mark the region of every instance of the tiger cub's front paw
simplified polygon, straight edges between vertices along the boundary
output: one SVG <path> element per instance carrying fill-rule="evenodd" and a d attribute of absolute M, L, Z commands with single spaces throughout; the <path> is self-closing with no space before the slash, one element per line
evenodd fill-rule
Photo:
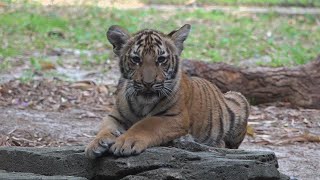
<path fill-rule="evenodd" d="M 140 154 L 142 152 L 148 147 L 148 143 L 143 138 L 133 137 L 127 137 L 125 134 L 116 139 L 116 141 L 111 147 L 109 151 L 115 155 L 118 156 L 127 156 Z"/>
<path fill-rule="evenodd" d="M 112 133 L 102 136 L 98 136 L 92 141 L 88 144 L 85 150 L 85 153 L 86 157 L 93 159 L 97 158 L 103 155 L 103 153 L 107 152 L 115 142 L 116 141 L 117 135 L 114 135 L 114 133 L 110 134 Z"/>

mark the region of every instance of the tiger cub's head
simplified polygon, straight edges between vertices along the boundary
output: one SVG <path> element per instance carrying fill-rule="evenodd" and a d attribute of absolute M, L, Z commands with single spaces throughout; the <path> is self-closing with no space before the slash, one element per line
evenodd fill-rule
<path fill-rule="evenodd" d="M 165 34 L 155 30 L 145 29 L 131 35 L 124 29 L 118 26 L 114 25 L 109 28 L 107 32 L 107 38 L 113 46 L 113 50 L 120 60 L 120 70 L 123 78 L 127 80 L 126 92 L 126 96 L 131 97 L 141 96 L 146 99 L 155 100 L 161 97 L 168 96 L 171 94 L 180 77 L 179 57 L 183 49 L 183 43 L 186 39 L 189 33 L 191 26 L 187 24 L 182 27 L 168 34 Z"/>

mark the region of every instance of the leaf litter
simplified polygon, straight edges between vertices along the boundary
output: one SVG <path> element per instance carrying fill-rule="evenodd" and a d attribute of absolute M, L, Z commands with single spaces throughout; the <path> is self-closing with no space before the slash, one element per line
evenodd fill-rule
<path fill-rule="evenodd" d="M 4 84 L 0 85 L 0 106 L 18 110 L 17 112 L 11 113 L 8 112 L 8 115 L 18 114 L 22 114 L 22 117 L 16 117 L 12 118 L 20 122 L 13 124 L 17 127 L 11 131 L 0 129 L 0 146 L 56 146 L 67 145 L 82 144 L 85 142 L 81 140 L 82 133 L 78 132 L 70 136 L 65 138 L 63 133 L 60 135 L 53 130 L 49 133 L 47 128 L 43 129 L 41 125 L 37 122 L 36 118 L 40 118 L 40 122 L 50 126 L 53 122 L 47 122 L 47 124 L 44 121 L 49 121 L 45 114 L 49 112 L 56 112 L 65 113 L 69 111 L 77 110 L 77 112 L 71 114 L 74 119 L 89 119 L 100 120 L 104 116 L 105 112 L 109 112 L 113 104 L 113 98 L 112 96 L 116 88 L 104 85 L 98 85 L 92 81 L 67 82 L 54 79 L 44 79 L 42 80 L 35 80 L 25 83 L 21 82 L 18 80 L 12 80 Z M 0 122 L 0 127 L 4 128 L 7 124 L 6 120 L 6 116 L 2 114 L 2 122 Z M 84 137 L 88 139 L 88 137 L 93 137 L 93 135 L 88 135 L 94 126 L 92 126 Z M 27 119 L 30 120 L 35 119 L 32 126 L 29 122 L 23 122 Z M 60 128 L 58 125 L 64 122 L 57 121 L 55 127 Z M 38 115 L 34 113 L 29 113 L 30 110 L 36 110 Z M 79 127 L 83 126 L 79 123 Z"/>
<path fill-rule="evenodd" d="M 110 111 L 114 104 L 113 95 L 115 92 L 115 86 L 107 85 L 102 85 L 90 80 L 85 80 L 73 82 L 68 82 L 55 79 L 43 79 L 41 80 L 33 80 L 29 82 L 22 82 L 18 80 L 12 80 L 4 84 L 0 85 L 0 106 L 9 107 L 25 110 L 30 109 L 40 111 L 66 112 L 72 109 L 80 109 L 84 112 L 76 115 L 75 119 L 92 118 L 101 118 L 104 116 L 95 112 L 99 111 L 104 114 Z M 271 105 L 265 106 L 252 106 L 251 114 L 249 118 L 246 141 L 257 144 L 264 145 L 281 145 L 308 142 L 320 142 L 320 110 L 289 108 L 284 105 L 280 106 Z M 16 137 L 11 135 L 18 132 L 14 131 L 10 134 L 5 134 L 6 137 L 1 137 L 0 144 L 8 144 L 26 146 L 36 146 L 47 145 L 54 146 L 54 144 L 46 143 L 40 144 L 44 140 L 39 137 L 47 136 L 41 133 L 28 136 L 28 138 Z M 35 139 L 38 143 L 30 143 L 31 139 Z M 13 143 L 18 141 L 21 142 L 25 141 L 25 143 Z"/>
<path fill-rule="evenodd" d="M 27 83 L 23 83 L 18 80 L 13 80 L 0 86 L 0 106 L 12 106 L 20 109 L 24 109 L 28 108 L 37 110 L 52 111 L 60 111 L 65 109 L 69 109 L 73 107 L 85 109 L 90 110 L 105 110 L 109 106 L 113 106 L 112 94 L 114 93 L 115 87 L 110 87 L 103 85 L 96 85 L 95 82 L 91 81 L 67 82 L 59 80 L 51 79 L 53 80 L 47 79 L 43 80 L 33 80 Z"/>
<path fill-rule="evenodd" d="M 275 153 L 278 159 L 279 167 L 279 171 L 292 177 L 289 179 L 318 179 L 320 176 L 319 170 L 320 166 L 319 162 L 320 158 L 320 109 L 310 109 L 294 108 L 290 107 L 286 104 L 276 103 L 272 104 L 255 106 L 251 106 L 251 113 L 249 117 L 249 122 L 247 135 L 243 143 L 241 144 L 240 149 L 266 151 L 271 151 Z"/>
<path fill-rule="evenodd" d="M 268 106 L 261 105 L 259 106 L 253 106 L 249 120 L 247 132 L 247 140 L 252 143 L 260 144 L 265 145 L 282 145 L 291 144 L 299 142 L 320 142 L 320 110 L 312 109 L 290 108 L 285 105 L 281 106 L 270 105 Z"/>

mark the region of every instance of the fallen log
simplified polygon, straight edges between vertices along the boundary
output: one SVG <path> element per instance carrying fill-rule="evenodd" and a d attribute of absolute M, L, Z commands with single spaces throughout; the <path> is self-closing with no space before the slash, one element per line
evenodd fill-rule
<path fill-rule="evenodd" d="M 182 62 L 184 70 L 190 75 L 204 78 L 212 82 L 220 88 L 224 93 L 231 90 L 240 92 L 247 97 L 252 104 L 257 104 L 275 102 L 288 102 L 293 106 L 298 106 L 308 108 L 320 108 L 320 56 L 315 60 L 304 65 L 293 67 L 280 67 L 276 68 L 266 67 L 257 67 L 253 68 L 237 67 L 222 63 L 209 63 L 200 61 L 186 60 Z"/>

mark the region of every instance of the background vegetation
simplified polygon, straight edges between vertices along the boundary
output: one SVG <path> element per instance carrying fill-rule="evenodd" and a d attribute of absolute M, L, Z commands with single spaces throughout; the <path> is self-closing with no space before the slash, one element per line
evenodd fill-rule
<path fill-rule="evenodd" d="M 143 0 L 141 1 L 146 3 L 153 4 L 176 4 L 181 5 L 191 3 L 196 3 L 200 5 L 232 5 L 232 6 L 236 5 L 257 6 L 296 6 L 311 7 L 320 6 L 320 1 L 316 0 L 191 0 L 193 1 L 187 0 Z"/>
<path fill-rule="evenodd" d="M 7 70 L 14 66 L 13 60 L 21 56 L 26 57 L 35 68 L 39 67 L 39 61 L 46 61 L 49 52 L 56 49 L 70 49 L 77 52 L 83 65 L 102 64 L 109 58 L 112 53 L 110 44 L 106 40 L 105 34 L 106 30 L 110 25 L 117 24 L 126 28 L 132 33 L 143 28 L 153 28 L 165 32 L 169 32 L 187 23 L 192 24 L 192 31 L 186 43 L 186 47 L 182 58 L 238 64 L 252 58 L 256 64 L 270 66 L 289 66 L 306 63 L 320 54 L 320 15 L 286 15 L 274 13 L 261 14 L 243 13 L 228 13 L 221 11 L 206 10 L 200 7 L 193 10 L 178 9 L 172 10 L 160 10 L 155 7 L 140 9 L 119 9 L 112 7 L 89 6 L 78 4 L 74 6 L 57 6 L 53 5 L 45 6 L 36 1 L 6 1 L 0 3 L 0 70 Z M 272 0 L 263 1 L 253 0 L 218 0 L 214 1 L 204 0 L 190 1 L 199 4 L 219 5 L 223 4 L 230 5 L 286 5 L 319 6 L 319 0 L 282 0 L 278 1 Z M 191 2 L 186 0 L 172 1 L 161 0 L 156 3 L 175 4 L 185 4 Z M 151 0 L 143 0 L 137 3 L 156 4 Z M 65 63 L 62 58 L 57 63 Z M 35 52 L 39 56 L 34 56 Z"/>

